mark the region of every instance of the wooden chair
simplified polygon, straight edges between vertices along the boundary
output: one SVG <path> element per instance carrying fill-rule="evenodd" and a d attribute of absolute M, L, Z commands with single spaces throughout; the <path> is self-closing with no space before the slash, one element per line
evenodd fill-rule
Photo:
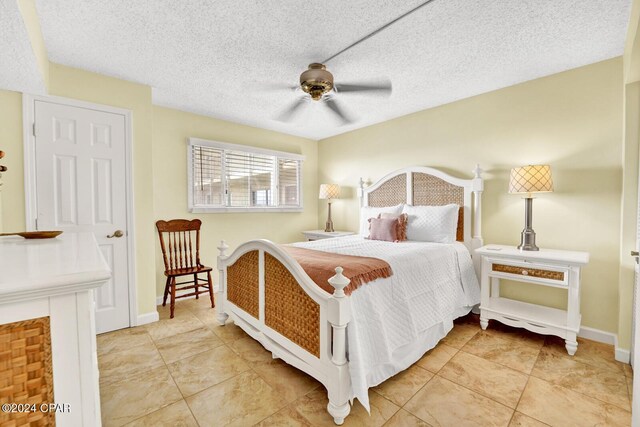
<path fill-rule="evenodd" d="M 208 291 L 212 308 L 215 307 L 211 274 L 212 268 L 201 265 L 199 253 L 201 220 L 197 219 L 193 220 L 175 219 L 168 221 L 161 220 L 156 222 L 156 226 L 159 235 L 165 269 L 166 282 L 162 306 L 166 306 L 167 295 L 171 292 L 170 309 L 170 318 L 174 318 L 175 299 L 194 296 L 198 299 L 199 295 Z M 193 280 L 177 283 L 175 279 L 182 276 L 193 276 Z M 176 291 L 188 290 L 194 288 L 194 292 L 176 296 Z M 197 276 L 204 273 L 208 276 L 205 280 Z M 178 287 L 178 285 L 186 285 L 192 284 L 189 286 Z M 195 251 L 192 249 L 195 242 Z"/>

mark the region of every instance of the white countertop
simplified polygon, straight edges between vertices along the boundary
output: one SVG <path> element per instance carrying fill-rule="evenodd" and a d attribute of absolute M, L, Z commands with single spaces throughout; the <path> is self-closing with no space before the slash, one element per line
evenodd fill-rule
<path fill-rule="evenodd" d="M 22 300 L 76 292 L 100 286 L 111 277 L 110 269 L 105 261 L 92 233 L 65 233 L 53 239 L 36 239 L 28 240 L 18 236 L 0 237 L 0 304 Z"/>

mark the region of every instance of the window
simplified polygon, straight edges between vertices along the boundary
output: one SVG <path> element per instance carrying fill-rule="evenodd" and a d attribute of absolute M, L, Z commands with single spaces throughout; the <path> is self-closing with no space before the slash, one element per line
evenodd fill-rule
<path fill-rule="evenodd" d="M 245 146 L 190 138 L 188 157 L 188 195 L 190 212 L 259 211 L 302 211 L 301 173 L 304 156 L 288 153 L 268 150 Z"/>

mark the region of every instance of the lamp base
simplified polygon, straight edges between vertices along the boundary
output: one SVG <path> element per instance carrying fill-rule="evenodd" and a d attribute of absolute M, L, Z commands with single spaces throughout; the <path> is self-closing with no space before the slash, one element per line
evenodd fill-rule
<path fill-rule="evenodd" d="M 325 232 L 334 232 L 333 223 L 331 217 L 331 201 L 329 201 L 328 204 L 328 215 L 327 220 L 325 226 Z"/>
<path fill-rule="evenodd" d="M 525 229 L 521 233 L 521 241 L 517 248 L 524 251 L 539 251 L 539 247 L 535 244 L 536 235 L 533 229 Z"/>
<path fill-rule="evenodd" d="M 538 251 L 539 249 L 535 242 L 536 238 L 535 232 L 532 228 L 532 206 L 533 200 L 530 196 L 525 199 L 525 227 L 521 233 L 521 240 L 520 244 L 517 248 L 524 251 Z"/>

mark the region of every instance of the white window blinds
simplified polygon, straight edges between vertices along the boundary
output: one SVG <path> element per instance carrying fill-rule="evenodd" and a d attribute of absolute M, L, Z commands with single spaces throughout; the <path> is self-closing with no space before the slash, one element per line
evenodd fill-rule
<path fill-rule="evenodd" d="M 278 184 L 280 205 L 289 206 L 299 206 L 299 194 L 298 190 L 299 174 L 300 170 L 298 161 L 286 159 L 278 159 Z"/>
<path fill-rule="evenodd" d="M 222 178 L 222 158 L 223 154 L 222 150 L 200 146 L 192 146 L 193 166 L 193 201 L 195 205 L 223 205 L 223 200 L 224 188 Z"/>
<path fill-rule="evenodd" d="M 191 212 L 242 210 L 253 211 L 262 209 L 267 210 L 298 210 L 302 209 L 301 172 L 303 157 L 299 155 L 192 138 L 189 141 L 188 171 L 189 175 L 189 208 Z"/>

